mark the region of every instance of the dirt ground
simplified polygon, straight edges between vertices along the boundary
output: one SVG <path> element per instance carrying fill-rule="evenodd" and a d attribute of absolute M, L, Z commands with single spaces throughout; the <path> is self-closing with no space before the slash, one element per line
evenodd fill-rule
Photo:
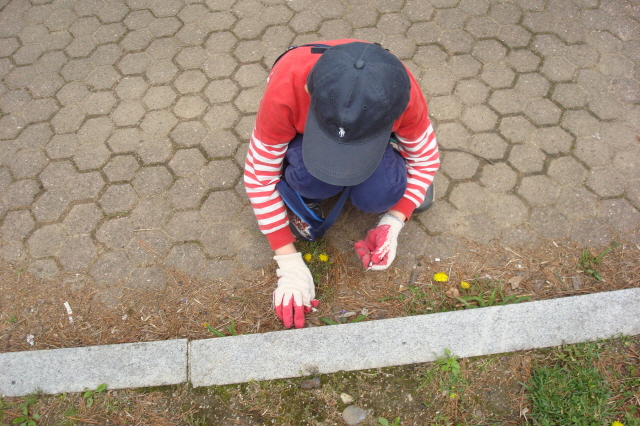
<path fill-rule="evenodd" d="M 260 333 L 284 329 L 271 309 L 271 294 L 275 286 L 275 262 L 271 269 L 222 281 L 203 282 L 168 269 L 169 283 L 165 289 L 143 292 L 121 287 L 122 297 L 116 307 L 101 303 L 101 290 L 86 285 L 81 275 L 66 276 L 57 281 L 41 281 L 24 272 L 23 265 L 0 264 L 0 352 L 36 350 L 183 338 L 198 339 L 215 337 L 206 324 L 224 334 Z M 317 296 L 321 302 L 318 311 L 308 315 L 308 326 L 324 326 L 327 318 L 337 322 L 346 322 L 365 315 L 364 321 L 466 308 L 460 299 L 477 296 L 489 303 L 493 290 L 498 289 L 493 304 L 512 302 L 518 297 L 533 300 L 561 297 L 640 286 L 640 248 L 620 243 L 590 251 L 591 259 L 610 249 L 599 262 L 590 265 L 591 273 L 581 271 L 580 261 L 584 253 L 580 248 L 551 242 L 532 251 L 518 251 L 497 246 L 466 245 L 467 251 L 455 257 L 438 261 L 422 260 L 410 271 L 393 268 L 379 272 L 363 271 L 354 252 L 341 253 L 325 242 L 323 246 L 300 246 L 300 251 L 325 250 L 329 260 L 323 264 L 314 255 L 309 267 L 316 276 Z M 448 274 L 448 282 L 437 282 L 432 278 L 437 271 Z M 460 281 L 470 282 L 471 288 L 460 288 Z M 74 313 L 68 315 L 65 302 Z M 593 278 L 599 273 L 603 281 Z"/>

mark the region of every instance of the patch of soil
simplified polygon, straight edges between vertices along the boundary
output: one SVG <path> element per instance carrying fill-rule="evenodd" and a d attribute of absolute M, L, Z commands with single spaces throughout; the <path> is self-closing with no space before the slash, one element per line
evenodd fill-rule
<path fill-rule="evenodd" d="M 58 281 L 41 281 L 24 272 L 23 265 L 0 263 L 0 352 L 35 350 L 172 339 L 177 338 L 200 339 L 214 337 L 204 323 L 225 334 L 260 333 L 283 329 L 271 307 L 271 295 L 276 283 L 275 264 L 268 270 L 218 281 L 201 281 L 167 268 L 165 272 L 170 278 L 165 289 L 144 291 L 118 286 L 108 289 L 91 287 L 81 275 L 62 276 Z M 461 309 L 466 308 L 458 297 L 477 296 L 488 302 L 494 289 L 502 290 L 494 304 L 503 303 L 521 297 L 537 300 L 606 291 L 640 286 L 640 249 L 618 244 L 594 266 L 602 278 L 600 282 L 577 267 L 584 252 L 578 247 L 549 242 L 533 250 L 518 251 L 496 245 L 484 246 L 466 243 L 466 248 L 451 258 L 433 261 L 422 258 L 411 271 L 394 268 L 378 272 L 364 271 L 353 251 L 341 252 L 329 244 L 327 252 L 331 266 L 317 281 L 317 295 L 321 302 L 318 311 L 307 315 L 308 326 L 324 326 L 323 317 L 339 322 L 350 322 L 355 316 L 364 315 L 370 320 Z M 435 282 L 432 277 L 437 271 L 448 274 L 448 282 Z M 459 285 L 462 280 L 471 283 L 471 289 L 462 289 Z M 594 257 L 602 253 L 603 249 L 591 251 Z M 74 313 L 67 314 L 66 302 Z"/>

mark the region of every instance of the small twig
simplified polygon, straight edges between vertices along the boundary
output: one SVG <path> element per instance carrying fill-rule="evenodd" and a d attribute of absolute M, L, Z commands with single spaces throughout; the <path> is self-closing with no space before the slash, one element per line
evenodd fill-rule
<path fill-rule="evenodd" d="M 450 151 L 461 152 L 469 154 L 479 158 L 487 162 L 492 165 L 496 164 L 492 161 L 484 157 L 474 153 L 467 150 L 456 148 L 444 148 L 440 147 L 439 150 L 442 151 Z"/>

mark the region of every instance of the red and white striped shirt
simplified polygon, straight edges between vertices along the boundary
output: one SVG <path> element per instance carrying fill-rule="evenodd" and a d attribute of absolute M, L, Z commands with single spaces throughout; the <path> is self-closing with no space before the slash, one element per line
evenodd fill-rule
<path fill-rule="evenodd" d="M 321 55 L 312 53 L 310 47 L 300 47 L 290 51 L 275 64 L 269 76 L 265 93 L 260 103 L 245 163 L 244 183 L 261 231 L 265 234 L 273 251 L 296 240 L 289 228 L 285 204 L 275 187 L 281 177 L 283 161 L 289 143 L 297 133 L 304 134 L 310 98 L 304 87 L 309 73 Z M 417 82 L 408 69 L 411 85 L 410 100 L 406 109 L 394 124 L 393 129 L 397 137 L 399 151 L 407 165 L 407 186 L 404 196 L 393 208 L 409 217 L 415 208 L 423 202 L 427 188 L 432 182 L 440 163 L 437 142 L 429 119 L 426 102 Z M 360 40 L 343 40 L 317 42 L 331 46 Z"/>

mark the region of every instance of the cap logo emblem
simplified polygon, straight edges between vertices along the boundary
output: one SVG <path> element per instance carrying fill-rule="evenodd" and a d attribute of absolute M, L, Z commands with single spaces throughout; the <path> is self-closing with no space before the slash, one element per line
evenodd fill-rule
<path fill-rule="evenodd" d="M 339 128 L 339 137 L 341 137 L 341 138 L 345 136 L 345 132 L 344 128 L 340 127 Z"/>

